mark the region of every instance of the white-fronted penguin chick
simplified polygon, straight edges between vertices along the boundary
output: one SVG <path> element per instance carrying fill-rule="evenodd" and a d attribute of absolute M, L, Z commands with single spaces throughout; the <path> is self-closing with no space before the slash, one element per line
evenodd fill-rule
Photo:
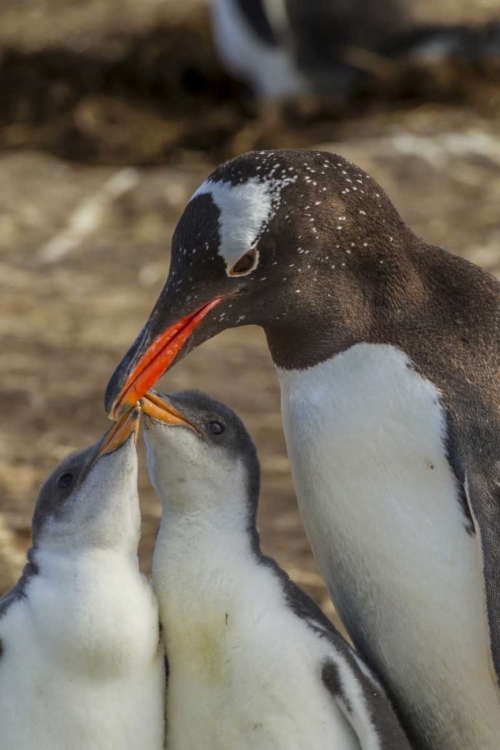
<path fill-rule="evenodd" d="M 37 501 L 32 528 L 32 545 L 23 575 L 15 587 L 0 600 L 0 750 L 162 750 L 164 739 L 164 655 L 159 637 L 158 606 L 150 585 L 139 571 L 137 553 L 140 530 L 140 517 L 137 481 L 136 429 L 140 412 L 136 409 L 124 417 L 95 445 L 65 459 L 44 483 Z"/>
<path fill-rule="evenodd" d="M 142 400 L 150 477 L 163 505 L 162 523 L 155 548 L 153 574 L 169 662 L 169 681 L 167 693 L 167 747 L 171 750 L 256 750 L 409 750 L 410 746 L 380 683 L 310 598 L 271 559 L 262 555 L 256 523 L 260 469 L 255 447 L 241 420 L 227 407 L 195 390 L 165 398 L 151 392 Z"/>

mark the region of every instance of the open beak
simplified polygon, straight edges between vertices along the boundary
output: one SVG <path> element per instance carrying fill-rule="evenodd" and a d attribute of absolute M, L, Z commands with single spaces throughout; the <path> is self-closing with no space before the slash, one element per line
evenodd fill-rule
<path fill-rule="evenodd" d="M 129 439 L 131 435 L 134 435 L 134 442 L 137 443 L 141 411 L 139 407 L 134 407 L 125 413 L 111 428 L 106 434 L 92 463 L 93 463 L 101 457 L 105 455 L 113 452 L 119 448 Z"/>
<path fill-rule="evenodd" d="M 198 432 L 198 429 L 183 416 L 169 401 L 166 397 L 159 395 L 152 390 L 145 394 L 140 403 L 143 413 L 153 419 L 171 425 L 183 425 L 191 428 Z"/>
<path fill-rule="evenodd" d="M 174 323 L 151 340 L 151 332 L 155 326 L 154 312 L 139 336 L 114 373 L 107 387 L 105 399 L 105 409 L 110 418 L 115 419 L 135 405 L 173 363 L 189 338 L 208 313 L 222 301 L 222 297 L 218 297 Z"/>

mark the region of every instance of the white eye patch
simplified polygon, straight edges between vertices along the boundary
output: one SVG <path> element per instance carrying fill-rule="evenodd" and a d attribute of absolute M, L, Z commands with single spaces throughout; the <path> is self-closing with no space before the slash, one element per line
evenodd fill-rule
<path fill-rule="evenodd" d="M 263 231 L 276 212 L 280 202 L 280 195 L 282 187 L 295 179 L 264 179 L 255 177 L 240 185 L 233 185 L 228 182 L 204 181 L 191 198 L 209 193 L 220 212 L 219 221 L 220 246 L 219 253 L 224 259 L 227 273 L 244 254 L 254 247 Z"/>

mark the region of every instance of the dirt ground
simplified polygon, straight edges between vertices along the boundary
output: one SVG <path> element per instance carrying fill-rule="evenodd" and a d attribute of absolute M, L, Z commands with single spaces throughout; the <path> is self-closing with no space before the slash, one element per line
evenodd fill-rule
<path fill-rule="evenodd" d="M 109 425 L 103 413 L 103 391 L 110 374 L 144 322 L 167 274 L 171 231 L 191 193 L 222 156 L 233 152 L 252 135 L 245 107 L 233 103 L 240 89 L 222 73 L 212 50 L 205 10 L 199 1 L 27 0 L 2 7 L 0 81 L 0 402 L 0 594 L 17 579 L 29 543 L 31 512 L 41 480 L 66 453 L 95 441 Z M 500 84 L 489 81 L 472 85 L 473 95 L 453 95 L 445 102 L 408 101 L 351 113 L 305 131 L 282 133 L 280 142 L 314 144 L 349 157 L 380 181 L 414 231 L 500 274 Z M 333 611 L 313 562 L 297 511 L 281 429 L 278 383 L 260 330 L 248 328 L 226 332 L 190 355 L 160 383 L 167 390 L 199 386 L 233 406 L 245 420 L 258 445 L 264 469 L 260 524 L 264 545 L 333 617 Z M 420 17 L 452 20 L 500 17 L 500 0 L 420 2 Z M 160 511 L 142 462 L 140 485 L 143 513 L 142 566 L 148 572 Z M 147 85 L 135 70 L 147 71 L 145 59 L 153 60 Z M 190 49 L 171 29 L 182 28 L 193 45 Z M 170 99 L 159 101 L 156 90 L 169 92 Z M 157 79 L 151 69 L 164 71 Z"/>

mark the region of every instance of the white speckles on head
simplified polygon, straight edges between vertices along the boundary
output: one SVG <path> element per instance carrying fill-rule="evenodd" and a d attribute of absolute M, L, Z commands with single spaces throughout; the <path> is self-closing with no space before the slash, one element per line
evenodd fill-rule
<path fill-rule="evenodd" d="M 225 260 L 227 273 L 236 262 L 251 248 L 255 246 L 264 230 L 277 211 L 281 201 L 281 189 L 297 180 L 297 174 L 274 178 L 263 179 L 259 177 L 252 178 L 241 184 L 233 185 L 228 182 L 206 180 L 193 195 L 191 200 L 199 195 L 210 194 L 220 212 L 219 223 L 220 240 L 219 253 Z"/>

